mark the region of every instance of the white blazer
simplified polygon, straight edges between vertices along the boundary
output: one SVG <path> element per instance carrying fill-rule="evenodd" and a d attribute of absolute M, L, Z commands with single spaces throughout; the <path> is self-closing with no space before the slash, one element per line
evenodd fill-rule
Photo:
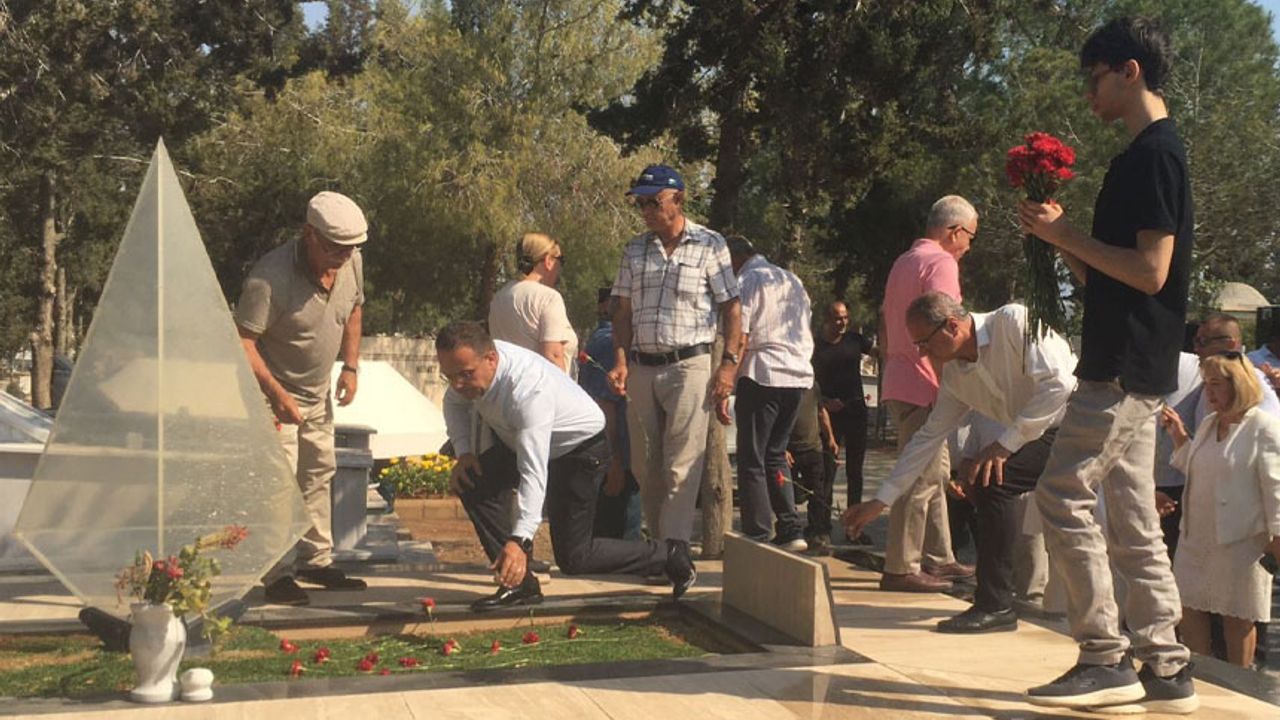
<path fill-rule="evenodd" d="M 1245 413 L 1241 422 L 1233 426 L 1227 438 L 1226 463 L 1222 476 L 1217 478 L 1198 478 L 1190 472 L 1190 458 L 1210 436 L 1216 436 L 1217 413 L 1210 413 L 1200 424 L 1194 437 L 1173 453 L 1170 464 L 1187 475 L 1187 487 L 1183 495 L 1184 500 L 1189 497 L 1191 484 L 1198 482 L 1213 482 L 1218 543 L 1225 545 L 1265 532 L 1272 536 L 1280 536 L 1280 420 L 1254 406 Z M 1184 506 L 1180 529 L 1185 532 L 1189 514 L 1209 509 Z"/>

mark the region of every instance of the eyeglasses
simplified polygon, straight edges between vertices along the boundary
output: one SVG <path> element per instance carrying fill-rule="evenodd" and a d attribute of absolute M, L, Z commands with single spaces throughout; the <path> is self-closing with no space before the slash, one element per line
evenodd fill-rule
<path fill-rule="evenodd" d="M 976 232 L 970 230 L 962 225 L 953 225 L 948 227 L 948 230 L 954 231 L 962 231 L 968 234 L 971 240 L 976 236 Z"/>
<path fill-rule="evenodd" d="M 642 212 L 647 209 L 658 209 L 662 204 L 662 199 L 656 196 L 650 198 L 640 197 L 636 197 L 634 201 L 634 205 L 637 210 Z"/>
<path fill-rule="evenodd" d="M 947 321 L 945 319 L 935 326 L 931 332 L 922 339 L 913 341 L 913 343 L 919 351 L 924 351 L 931 339 L 946 325 Z"/>
<path fill-rule="evenodd" d="M 322 236 L 317 233 L 316 236 L 319 241 L 319 245 L 323 252 L 329 255 L 340 256 L 353 253 L 356 248 L 354 245 L 345 245 L 333 242 Z"/>
<path fill-rule="evenodd" d="M 1205 347 L 1215 342 L 1226 340 L 1233 340 L 1232 336 L 1226 335 L 1218 335 L 1205 338 L 1196 335 L 1193 340 L 1194 345 L 1201 348 Z"/>
<path fill-rule="evenodd" d="M 1100 79 L 1107 74 L 1116 71 L 1117 68 L 1107 67 L 1096 71 L 1091 71 L 1084 76 L 1083 81 L 1085 90 L 1091 94 L 1096 93 Z"/>

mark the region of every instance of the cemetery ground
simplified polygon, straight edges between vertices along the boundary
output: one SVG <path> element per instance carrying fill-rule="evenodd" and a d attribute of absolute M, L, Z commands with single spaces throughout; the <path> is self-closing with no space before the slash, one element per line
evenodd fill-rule
<path fill-rule="evenodd" d="M 500 718 L 926 718 L 949 717 L 1040 718 L 1099 717 L 1085 713 L 1035 708 L 1021 701 L 1024 688 L 1054 678 L 1075 661 L 1076 650 L 1061 620 L 1025 619 L 1016 633 L 976 636 L 940 635 L 932 630 L 937 621 L 963 610 L 968 603 L 949 595 L 884 593 L 877 589 L 879 575 L 839 557 L 821 558 L 829 574 L 840 644 L 815 649 L 787 644 L 766 626 L 720 612 L 717 603 L 724 568 L 720 561 L 700 561 L 698 583 L 679 605 L 670 601 L 668 586 L 650 586 L 626 576 L 568 577 L 552 571 L 544 605 L 482 616 L 469 613 L 467 604 L 492 590 L 491 572 L 462 546 L 470 525 L 423 521 L 433 550 L 408 553 L 397 563 L 347 565 L 371 585 L 365 592 L 312 592 L 310 607 L 284 608 L 263 604 L 259 587 L 246 598 L 249 608 L 218 655 L 189 659 L 188 666 L 212 667 L 218 678 L 212 702 L 139 706 L 122 699 L 130 679 L 126 654 L 107 655 L 85 636 L 75 618 L 80 605 L 50 577 L 36 574 L 0 577 L 0 695 L 0 715 L 87 719 L 108 718 Z M 1235 719 L 1280 718 L 1274 688 L 1209 659 L 1197 659 L 1196 674 L 1203 707 L 1195 717 Z M 72 683 L 16 686 L 40 665 L 78 667 L 77 678 L 104 689 L 70 692 Z M 868 457 L 869 494 L 893 462 L 893 452 L 877 448 Z M 399 519 L 405 545 L 420 531 L 414 521 Z M 458 640 L 461 652 L 443 654 L 446 640 Z M 373 671 L 361 670 L 359 662 L 377 653 Z M 432 618 L 421 607 L 424 596 L 436 601 Z M 321 647 L 329 649 L 328 662 L 314 662 Z M 883 518 L 871 531 L 883 543 Z M 523 642 L 530 631 L 538 635 L 538 643 Z M 294 661 L 304 669 L 290 678 Z M 298 650 L 280 648 L 285 639 Z"/>

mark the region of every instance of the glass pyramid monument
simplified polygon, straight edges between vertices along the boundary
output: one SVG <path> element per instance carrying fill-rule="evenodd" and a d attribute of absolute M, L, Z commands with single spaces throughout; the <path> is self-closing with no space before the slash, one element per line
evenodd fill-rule
<path fill-rule="evenodd" d="M 248 538 L 233 550 L 214 550 L 224 572 L 214 582 L 211 608 L 244 594 L 295 542 L 310 525 L 292 470 L 276 435 L 274 420 L 252 375 L 230 313 L 162 140 L 157 146 L 23 508 L 14 535 L 84 603 L 124 618 L 131 598 L 118 597 L 113 578 L 141 549 L 163 558 L 204 535 L 234 524 L 248 527 Z"/>

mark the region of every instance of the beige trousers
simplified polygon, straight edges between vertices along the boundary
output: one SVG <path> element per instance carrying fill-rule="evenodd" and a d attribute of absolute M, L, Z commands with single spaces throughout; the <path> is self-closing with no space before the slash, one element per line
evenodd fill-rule
<path fill-rule="evenodd" d="M 1061 578 L 1066 591 L 1068 619 L 1074 639 L 1079 643 L 1079 663 L 1108 664 L 1119 662 L 1131 645 L 1121 628 L 1112 575 L 1113 569 L 1127 587 L 1124 617 L 1136 657 L 1162 677 L 1177 672 L 1187 663 L 1190 651 L 1176 640 L 1175 628 L 1181 618 L 1181 605 L 1154 502 L 1154 475 L 1155 415 L 1162 403 L 1161 397 L 1126 393 L 1116 382 L 1081 381 L 1072 395 L 1047 464 L 1034 494 L 1043 520 L 1045 541 L 1054 573 Z M 1100 491 L 1106 500 L 1106 528 L 1100 528 L 1094 514 Z"/>
<path fill-rule="evenodd" d="M 951 544 L 945 490 L 949 474 L 949 460 L 947 448 L 944 444 L 926 469 L 910 488 L 890 508 L 884 572 L 888 574 L 908 574 L 920 572 L 922 560 L 932 566 L 946 565 L 955 562 Z M 887 399 L 886 404 L 897 432 L 898 451 L 903 449 L 912 437 L 926 422 L 931 408 Z"/>
<path fill-rule="evenodd" d="M 704 467 L 707 428 L 711 413 L 708 389 L 711 373 L 711 356 L 706 354 L 663 366 L 645 366 L 638 363 L 629 364 L 627 387 L 629 428 L 631 440 L 632 470 L 639 483 L 646 522 L 654 539 L 689 541 L 692 535 L 695 511 Z"/>
<path fill-rule="evenodd" d="M 304 420 L 301 425 L 282 425 L 278 432 L 279 438 L 295 474 L 312 526 L 289 552 L 264 577 L 265 585 L 298 569 L 314 569 L 329 566 L 332 562 L 333 541 L 331 523 L 332 508 L 331 487 L 336 468 L 334 418 L 331 398 L 309 403 L 298 402 Z"/>

